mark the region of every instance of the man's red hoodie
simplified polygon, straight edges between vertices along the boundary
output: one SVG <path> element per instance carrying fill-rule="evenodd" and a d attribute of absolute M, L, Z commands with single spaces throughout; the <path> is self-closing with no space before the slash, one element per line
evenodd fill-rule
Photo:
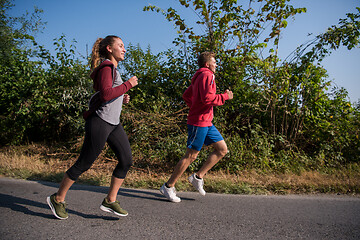
<path fill-rule="evenodd" d="M 224 104 L 229 98 L 228 94 L 225 93 L 221 94 L 216 94 L 216 90 L 215 75 L 210 69 L 206 68 L 200 68 L 194 75 L 191 80 L 191 84 L 183 94 L 183 98 L 190 109 L 187 120 L 187 124 L 195 126 L 203 127 L 207 127 L 212 126 L 213 114 L 213 106 L 219 106 Z"/>

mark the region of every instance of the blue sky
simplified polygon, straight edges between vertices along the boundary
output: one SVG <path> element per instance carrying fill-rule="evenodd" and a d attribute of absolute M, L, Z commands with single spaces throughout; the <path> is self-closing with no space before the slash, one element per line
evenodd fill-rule
<path fill-rule="evenodd" d="M 192 10 L 181 7 L 177 0 L 133 0 L 129 1 L 117 0 L 100 1 L 96 0 L 13 0 L 15 6 L 10 14 L 21 15 L 27 11 L 32 12 L 35 6 L 43 10 L 42 20 L 47 23 L 44 31 L 36 36 L 36 41 L 50 50 L 53 48 L 53 39 L 65 35 L 68 41 L 75 39 L 78 52 L 86 56 L 86 45 L 89 53 L 96 38 L 112 34 L 122 37 L 125 44 L 139 44 L 143 49 L 150 46 L 153 53 L 157 53 L 173 47 L 172 41 L 176 36 L 176 31 L 171 23 L 166 20 L 161 14 L 153 12 L 142 12 L 143 7 L 150 4 L 166 9 L 171 6 L 176 9 L 189 25 L 198 20 Z M 279 56 L 283 59 L 293 51 L 296 47 L 313 38 L 308 33 L 315 35 L 325 32 L 327 28 L 338 23 L 339 18 L 345 18 L 347 12 L 356 12 L 355 7 L 360 7 L 360 0 L 292 0 L 291 3 L 296 7 L 306 7 L 308 12 L 295 16 L 294 20 L 288 21 L 288 27 L 282 32 L 279 51 Z M 330 80 L 339 87 L 343 87 L 349 92 L 350 102 L 360 101 L 360 48 L 349 51 L 345 48 L 341 48 L 325 59 L 322 64 L 328 72 Z M 237 2 L 247 4 L 248 0 L 240 0 Z"/>

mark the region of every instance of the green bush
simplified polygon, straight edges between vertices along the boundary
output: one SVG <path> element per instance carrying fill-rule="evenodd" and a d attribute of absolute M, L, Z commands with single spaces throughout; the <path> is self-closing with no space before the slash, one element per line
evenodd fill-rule
<path fill-rule="evenodd" d="M 329 91 L 330 82 L 326 71 L 320 64 L 322 59 L 341 44 L 350 49 L 358 45 L 360 14 L 349 14 L 347 19 L 342 19 L 337 27 L 333 27 L 326 33 L 316 36 L 313 43 L 300 47 L 288 61 L 281 61 L 277 55 L 280 30 L 286 27 L 286 18 L 305 11 L 303 8 L 296 9 L 289 5 L 273 1 L 266 2 L 255 15 L 255 10 L 236 5 L 236 1 L 213 1 L 209 6 L 203 1 L 192 1 L 198 14 L 205 18 L 196 24 L 211 26 L 210 31 L 198 36 L 171 7 L 167 12 L 150 5 L 145 9 L 161 12 L 179 28 L 179 35 L 174 42 L 178 48 L 153 55 L 149 46 L 145 51 L 138 46 L 129 45 L 125 60 L 119 66 L 124 81 L 135 74 L 139 79 L 139 86 L 130 90 L 131 100 L 122 113 L 122 122 L 129 136 L 136 166 L 140 168 L 151 168 L 159 170 L 171 170 L 185 152 L 187 107 L 181 97 L 196 70 L 196 58 L 199 52 L 207 50 L 216 52 L 219 67 L 216 76 L 219 94 L 230 88 L 234 93 L 234 99 L 215 109 L 215 124 L 223 134 L 230 152 L 215 168 L 235 172 L 246 169 L 258 169 L 262 171 L 297 172 L 337 167 L 360 162 L 360 129 L 360 104 L 355 106 L 349 102 L 346 90 L 336 88 Z M 0 145 L 21 144 L 28 141 L 65 142 L 83 134 L 84 121 L 81 114 L 87 107 L 87 102 L 93 91 L 86 58 L 82 60 L 75 57 L 76 49 L 74 43 L 68 44 L 64 35 L 54 40 L 55 56 L 41 46 L 37 45 L 29 31 L 21 32 L 13 28 L 6 15 L 2 14 L 1 30 L 7 34 L 0 46 L 1 61 L 0 68 Z M 190 166 L 190 170 L 198 169 L 212 149 L 204 147 L 197 160 Z M 258 42 L 265 28 L 262 22 L 272 27 L 269 38 Z M 264 50 L 267 45 L 270 49 L 270 56 L 264 57 L 258 52 Z M 237 44 L 226 48 L 224 43 L 235 39 Z M 185 7 L 189 7 L 186 1 L 179 1 Z M 1 5 L 3 12 L 8 8 Z M 354 32 L 349 31 L 349 25 Z"/>
<path fill-rule="evenodd" d="M 80 126 L 83 125 L 82 114 L 86 107 L 87 102 L 92 89 L 86 66 L 73 59 L 74 51 L 72 48 L 69 54 L 65 46 L 65 38 L 61 37 L 55 44 L 57 44 L 57 58 L 52 57 L 48 52 L 42 49 L 38 56 L 40 61 L 32 61 L 25 51 L 18 50 L 14 50 L 12 59 L 5 65 L 0 65 L 0 82 L 1 86 L 0 95 L 1 102 L 0 104 L 1 114 L 0 121 L 2 134 L 0 140 L 0 144 L 18 144 L 27 141 L 34 141 L 47 140 L 54 141 L 70 139 L 79 133 Z"/>

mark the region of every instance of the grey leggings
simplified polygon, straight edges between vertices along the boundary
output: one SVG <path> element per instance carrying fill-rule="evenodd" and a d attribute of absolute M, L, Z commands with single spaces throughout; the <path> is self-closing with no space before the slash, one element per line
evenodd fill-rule
<path fill-rule="evenodd" d="M 95 114 L 94 114 L 86 120 L 85 127 L 85 138 L 79 158 L 71 168 L 66 172 L 70 179 L 76 181 L 79 176 L 90 168 L 103 149 L 106 141 L 115 154 L 118 160 L 118 163 L 113 172 L 113 176 L 124 180 L 129 169 L 132 165 L 132 157 L 130 145 L 128 138 L 121 124 L 117 125 L 111 125 L 103 120 Z"/>

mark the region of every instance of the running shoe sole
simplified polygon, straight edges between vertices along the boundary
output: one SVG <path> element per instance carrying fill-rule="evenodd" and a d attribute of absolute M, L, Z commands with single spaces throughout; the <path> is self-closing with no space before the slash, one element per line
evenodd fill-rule
<path fill-rule="evenodd" d="M 106 212 L 113 213 L 118 216 L 124 217 L 128 215 L 129 214 L 121 214 L 117 212 L 110 208 L 106 207 L 102 205 L 100 207 L 101 210 Z"/>

